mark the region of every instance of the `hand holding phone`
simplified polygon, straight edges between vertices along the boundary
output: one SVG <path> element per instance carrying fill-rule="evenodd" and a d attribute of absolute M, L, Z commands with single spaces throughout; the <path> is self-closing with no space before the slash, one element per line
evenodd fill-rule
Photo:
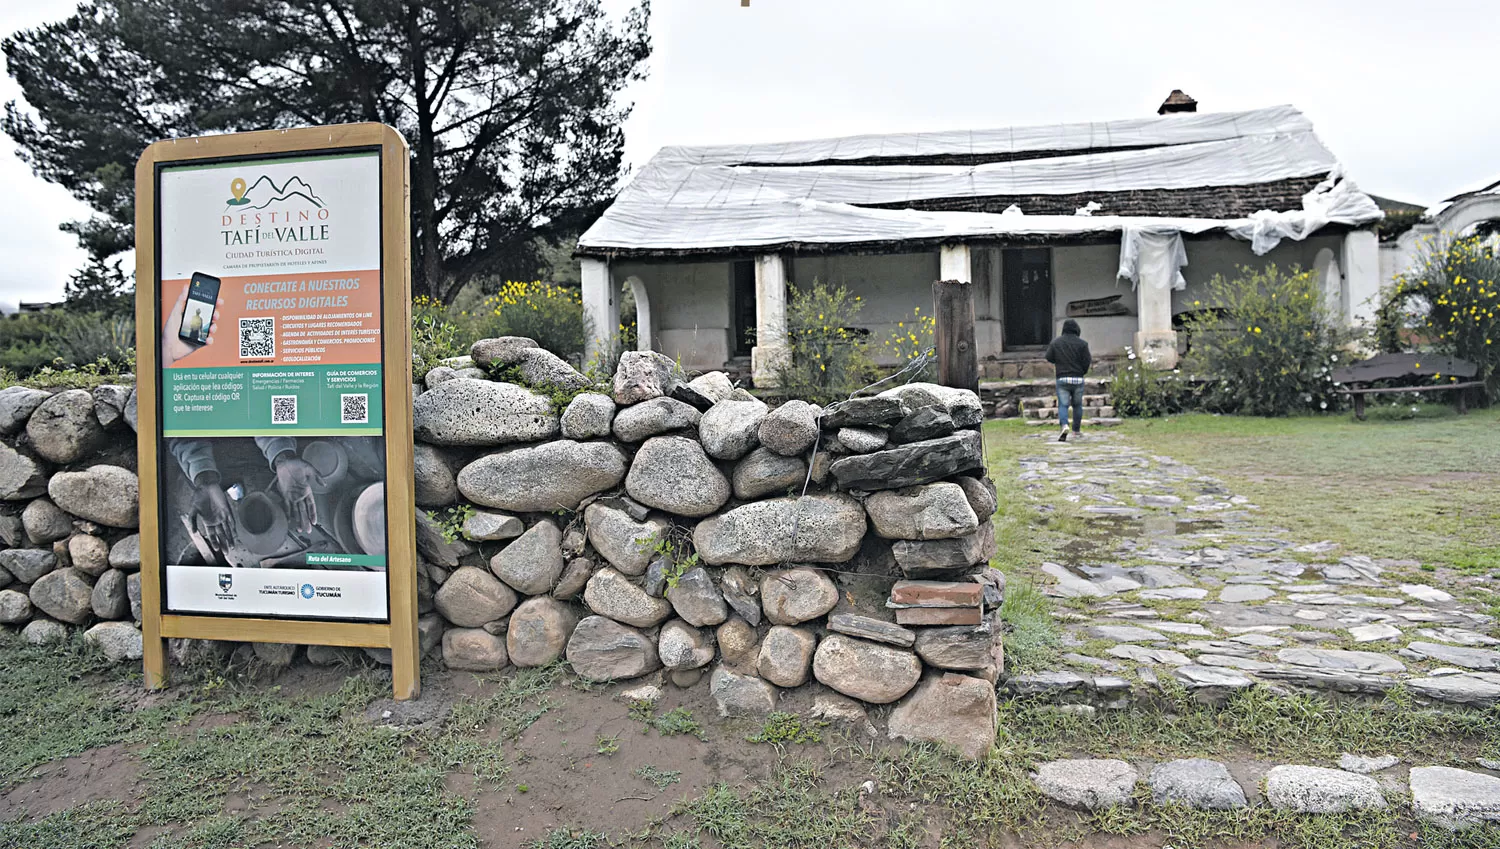
<path fill-rule="evenodd" d="M 211 339 L 215 328 L 217 309 L 222 303 L 218 297 L 221 282 L 219 278 L 201 273 L 194 273 L 189 283 L 165 317 L 162 340 L 162 367 L 168 367 L 207 344 Z"/>

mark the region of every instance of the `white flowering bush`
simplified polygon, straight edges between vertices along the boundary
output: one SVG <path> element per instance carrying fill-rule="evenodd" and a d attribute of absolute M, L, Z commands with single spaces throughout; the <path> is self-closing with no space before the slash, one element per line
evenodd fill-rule
<path fill-rule="evenodd" d="M 1195 392 L 1190 382 L 1184 379 L 1180 368 L 1158 369 L 1136 354 L 1133 348 L 1126 347 L 1127 359 L 1123 366 L 1117 369 L 1110 385 L 1110 390 L 1116 411 L 1122 415 L 1138 417 L 1155 417 L 1183 412 L 1193 406 Z"/>

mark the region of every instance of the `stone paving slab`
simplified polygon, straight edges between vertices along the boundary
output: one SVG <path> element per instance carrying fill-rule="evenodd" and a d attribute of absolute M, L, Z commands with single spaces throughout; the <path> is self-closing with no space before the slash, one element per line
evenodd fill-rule
<path fill-rule="evenodd" d="M 1252 501 L 1231 491 L 1225 483 L 1186 464 L 1139 449 L 1118 433 L 1088 433 L 1084 440 L 1059 443 L 1049 434 L 1020 436 L 1036 449 L 1021 459 L 1018 479 L 1039 512 L 1071 511 L 1088 523 L 1081 544 L 1064 549 L 1073 559 L 1042 564 L 1043 591 L 1062 600 L 1054 608 L 1063 628 L 1064 672 L 1083 680 L 1061 689 L 1026 680 L 1014 691 L 1058 692 L 1071 701 L 1094 692 L 1096 676 L 1125 679 L 1131 692 L 1147 692 L 1168 676 L 1210 702 L 1247 686 L 1267 685 L 1355 696 L 1378 696 L 1400 683 L 1430 701 L 1481 707 L 1500 704 L 1500 635 L 1491 616 L 1471 608 L 1445 589 L 1409 580 L 1418 563 L 1376 559 L 1328 541 L 1299 540 L 1261 520 Z"/>

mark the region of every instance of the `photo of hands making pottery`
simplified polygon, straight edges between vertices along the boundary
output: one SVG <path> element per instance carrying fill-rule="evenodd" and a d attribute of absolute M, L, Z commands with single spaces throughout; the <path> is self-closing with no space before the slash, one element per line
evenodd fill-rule
<path fill-rule="evenodd" d="M 370 555 L 382 558 L 386 550 L 383 440 L 379 437 L 220 437 L 165 439 L 166 452 L 176 460 L 165 468 L 164 495 L 168 505 L 164 530 L 167 564 L 249 568 L 306 568 L 383 570 L 384 566 L 330 564 L 308 555 Z"/>

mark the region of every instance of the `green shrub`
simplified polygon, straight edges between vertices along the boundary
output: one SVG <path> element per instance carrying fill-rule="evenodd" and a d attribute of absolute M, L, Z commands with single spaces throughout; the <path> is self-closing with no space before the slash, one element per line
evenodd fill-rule
<path fill-rule="evenodd" d="M 37 313 L 24 313 L 0 320 L 0 369 L 26 379 L 45 369 L 55 373 L 107 360 L 105 371 L 116 373 L 134 368 L 134 320 L 129 314 L 73 313 L 55 309 Z"/>
<path fill-rule="evenodd" d="M 580 290 L 574 288 L 538 281 L 507 281 L 493 294 L 484 299 L 474 313 L 474 329 L 484 331 L 475 335 L 474 339 L 502 335 L 524 336 L 533 339 L 542 347 L 563 358 L 576 360 L 583 353 L 585 338 L 585 324 Z"/>
<path fill-rule="evenodd" d="M 878 351 L 883 357 L 894 360 L 898 369 L 909 369 L 915 372 L 905 379 L 909 381 L 925 381 L 935 379 L 936 368 L 935 353 L 935 316 L 923 315 L 920 307 L 915 307 L 909 320 L 900 321 L 887 337 L 881 340 Z"/>
<path fill-rule="evenodd" d="M 450 317 L 448 308 L 441 302 L 427 296 L 420 296 L 413 300 L 412 319 L 412 382 L 421 382 L 429 371 L 439 365 L 442 360 L 466 354 L 473 340 L 464 341 L 460 338 L 461 328 Z"/>
<path fill-rule="evenodd" d="M 793 397 L 824 405 L 844 399 L 873 380 L 875 373 L 863 332 L 855 326 L 863 303 L 842 286 L 832 287 L 815 280 L 809 289 L 790 288 L 787 309 L 787 323 L 790 354 L 776 369 L 782 388 Z"/>
<path fill-rule="evenodd" d="M 1155 417 L 1183 412 L 1191 406 L 1194 393 L 1189 384 L 1182 379 L 1180 369 L 1159 369 L 1148 363 L 1127 346 L 1127 360 L 1123 368 L 1117 370 L 1109 386 L 1115 409 L 1119 415 L 1139 417 Z"/>
<path fill-rule="evenodd" d="M 1401 351 L 1420 346 L 1475 363 L 1480 367 L 1480 379 L 1489 381 L 1492 395 L 1500 366 L 1500 286 L 1500 260 L 1489 240 L 1474 236 L 1462 238 L 1443 237 L 1424 241 L 1410 270 L 1400 276 L 1383 292 L 1377 320 L 1378 343 L 1384 351 Z M 1454 381 L 1453 376 L 1437 375 L 1437 380 Z"/>
<path fill-rule="evenodd" d="M 1194 342 L 1190 368 L 1217 378 L 1204 395 L 1204 406 L 1211 410 L 1280 417 L 1296 411 L 1336 409 L 1339 397 L 1333 393 L 1332 370 L 1337 367 L 1341 337 L 1325 305 L 1317 275 L 1295 267 L 1284 273 L 1272 263 L 1261 268 L 1243 267 L 1236 278 L 1217 276 L 1208 284 L 1205 296 L 1210 305 L 1225 310 L 1226 318 L 1203 316 L 1189 320 L 1186 327 Z"/>

